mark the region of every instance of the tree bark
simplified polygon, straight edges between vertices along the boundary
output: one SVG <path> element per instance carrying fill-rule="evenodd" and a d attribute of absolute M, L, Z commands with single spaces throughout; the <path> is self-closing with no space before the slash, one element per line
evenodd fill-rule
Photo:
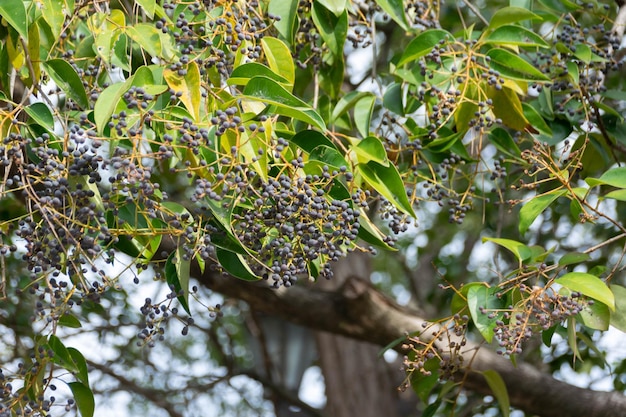
<path fill-rule="evenodd" d="M 263 282 L 253 284 L 216 273 L 207 268 L 204 274 L 195 271 L 201 283 L 212 290 L 246 301 L 253 309 L 271 314 L 304 326 L 341 335 L 380 346 L 385 346 L 408 332 L 419 330 L 426 321 L 421 313 L 398 305 L 377 290 L 366 281 L 355 276 L 349 277 L 343 285 L 335 291 L 325 291 L 313 285 L 274 289 L 270 288 Z M 468 341 L 463 352 L 465 365 L 453 377 L 464 382 L 464 388 L 483 394 L 492 394 L 481 372 L 488 370 L 496 370 L 504 380 L 510 397 L 511 405 L 531 414 L 547 417 L 621 417 L 626 415 L 626 397 L 620 393 L 600 392 L 581 388 L 559 381 L 527 364 L 518 364 L 516 368 L 509 361 L 488 348 Z"/>
<path fill-rule="evenodd" d="M 395 410 L 398 402 L 398 387 L 403 377 L 398 371 L 394 377 L 387 363 L 379 358 L 380 346 L 327 332 L 316 332 L 319 360 L 324 377 L 327 402 L 325 411 L 329 416 L 338 417 L 378 417 L 382 416 L 397 417 Z M 334 275 L 333 280 L 321 280 L 315 286 L 327 291 L 335 291 L 351 277 L 357 276 L 367 280 L 371 272 L 370 262 L 365 254 L 355 254 L 349 258 L 340 260 L 333 269 Z"/>

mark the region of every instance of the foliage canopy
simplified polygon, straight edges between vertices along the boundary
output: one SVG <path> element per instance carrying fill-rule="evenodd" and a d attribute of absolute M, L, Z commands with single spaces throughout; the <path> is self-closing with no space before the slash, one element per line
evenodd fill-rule
<path fill-rule="evenodd" d="M 427 210 L 492 244 L 501 263 L 495 273 L 463 279 L 449 266 L 439 265 L 451 309 L 425 329 L 416 329 L 405 344 L 407 377 L 425 401 L 438 380 L 461 370 L 466 335 L 475 332 L 514 361 L 534 334 L 541 334 L 548 347 L 554 332 L 566 336 L 573 355 L 581 360 L 580 342 L 594 349 L 588 332 L 615 327 L 626 332 L 626 308 L 621 270 L 626 234 L 623 205 L 626 200 L 624 89 L 621 72 L 623 26 L 615 23 L 618 7 L 597 2 L 512 1 L 479 14 L 469 3 L 426 1 L 295 1 L 169 1 L 3 0 L 0 4 L 0 174 L 0 257 L 3 325 L 30 342 L 19 369 L 0 369 L 0 415 L 46 415 L 55 405 L 49 394 L 58 379 L 66 383 L 82 417 L 95 415 L 86 359 L 78 349 L 65 347 L 59 328 L 80 329 L 103 300 L 148 276 L 169 286 L 166 300 L 147 300 L 141 309 L 146 325 L 139 333 L 140 345 L 153 346 L 163 339 L 165 323 L 174 317 L 190 327 L 194 302 L 217 316 L 221 309 L 203 300 L 190 277 L 210 270 L 248 281 L 265 280 L 274 287 L 295 285 L 299 279 L 333 278 L 333 263 L 352 252 L 407 251 L 402 237 L 414 232 Z M 484 373 L 505 414 L 509 412 L 507 392 L 497 373 Z M 359 49 L 374 51 L 371 69 L 361 75 L 350 65 Z M 584 236 L 584 244 L 573 248 L 567 236 Z M 441 345 L 437 340 L 458 336 L 462 342 Z"/>

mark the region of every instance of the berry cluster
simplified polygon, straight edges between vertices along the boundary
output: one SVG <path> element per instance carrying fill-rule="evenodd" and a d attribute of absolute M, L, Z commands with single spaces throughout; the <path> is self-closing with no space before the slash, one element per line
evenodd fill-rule
<path fill-rule="evenodd" d="M 407 341 L 402 346 L 402 350 L 406 352 L 403 361 L 403 368 L 407 373 L 407 377 L 399 389 L 405 389 L 409 387 L 412 375 L 416 371 L 425 376 L 431 376 L 434 370 L 442 380 L 451 379 L 464 365 L 463 348 L 466 344 L 465 337 L 469 320 L 469 316 L 456 314 L 444 323 L 432 323 L 426 322 L 422 323 L 423 330 L 417 335 L 408 337 Z"/>
<path fill-rule="evenodd" d="M 555 293 L 550 289 L 538 288 L 530 288 L 521 283 L 520 290 L 528 295 L 523 306 L 503 313 L 501 319 L 496 320 L 495 335 L 499 341 L 499 346 L 504 349 L 498 353 L 508 355 L 522 353 L 523 343 L 531 337 L 534 333 L 546 330 L 561 322 L 569 317 L 577 315 L 586 307 L 592 305 L 593 301 L 576 292 L 566 295 Z M 483 314 L 493 315 L 495 313 L 485 310 Z"/>
<path fill-rule="evenodd" d="M 256 273 L 272 281 L 275 286 L 282 284 L 289 286 L 295 282 L 300 274 L 311 275 L 314 271 L 310 268 L 318 268 L 320 275 L 326 278 L 332 277 L 331 262 L 345 256 L 346 251 L 357 238 L 359 226 L 358 220 L 360 213 L 350 202 L 333 198 L 331 189 L 335 180 L 347 174 L 345 169 L 331 172 L 328 167 L 324 166 L 322 175 L 308 175 L 304 177 L 294 177 L 281 174 L 278 178 L 247 185 L 247 191 L 250 196 L 251 207 L 242 209 L 233 215 L 234 230 L 239 240 L 254 252 L 254 259 L 260 263 L 255 266 Z M 299 165 L 301 161 L 294 160 L 294 164 Z"/>

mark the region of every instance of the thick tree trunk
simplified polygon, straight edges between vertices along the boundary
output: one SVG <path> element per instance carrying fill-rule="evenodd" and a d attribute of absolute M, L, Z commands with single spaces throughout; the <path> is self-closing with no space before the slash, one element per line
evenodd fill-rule
<path fill-rule="evenodd" d="M 398 372 L 394 376 L 386 362 L 379 357 L 380 346 L 365 342 L 326 332 L 317 332 L 316 337 L 320 366 L 324 376 L 327 401 L 325 411 L 331 417 L 378 417 L 382 416 L 391 417 L 397 416 L 396 409 L 398 394 L 397 388 L 403 376 Z M 358 276 L 368 280 L 370 272 L 370 260 L 361 254 L 356 254 L 350 258 L 341 260 L 333 270 L 335 275 L 332 280 L 319 281 L 316 285 L 325 290 L 335 291 L 351 277 Z"/>

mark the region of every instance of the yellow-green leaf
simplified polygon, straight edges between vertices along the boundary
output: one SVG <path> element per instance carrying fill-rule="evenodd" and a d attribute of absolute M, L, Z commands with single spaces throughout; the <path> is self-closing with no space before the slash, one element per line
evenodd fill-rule
<path fill-rule="evenodd" d="M 169 87 L 176 92 L 180 100 L 195 120 L 199 120 L 200 116 L 201 96 L 200 74 L 199 69 L 196 63 L 192 61 L 182 70 L 174 71 L 167 67 L 163 72 L 163 76 Z"/>
<path fill-rule="evenodd" d="M 615 298 L 613 293 L 606 283 L 596 276 L 587 273 L 577 272 L 570 272 L 557 279 L 555 282 L 572 291 L 576 291 L 580 293 L 603 303 L 609 307 L 613 311 L 615 311 Z"/>
<path fill-rule="evenodd" d="M 265 37 L 260 41 L 269 66 L 271 70 L 288 81 L 291 87 L 295 80 L 295 69 L 290 51 L 287 45 L 279 39 L 270 37 Z"/>

